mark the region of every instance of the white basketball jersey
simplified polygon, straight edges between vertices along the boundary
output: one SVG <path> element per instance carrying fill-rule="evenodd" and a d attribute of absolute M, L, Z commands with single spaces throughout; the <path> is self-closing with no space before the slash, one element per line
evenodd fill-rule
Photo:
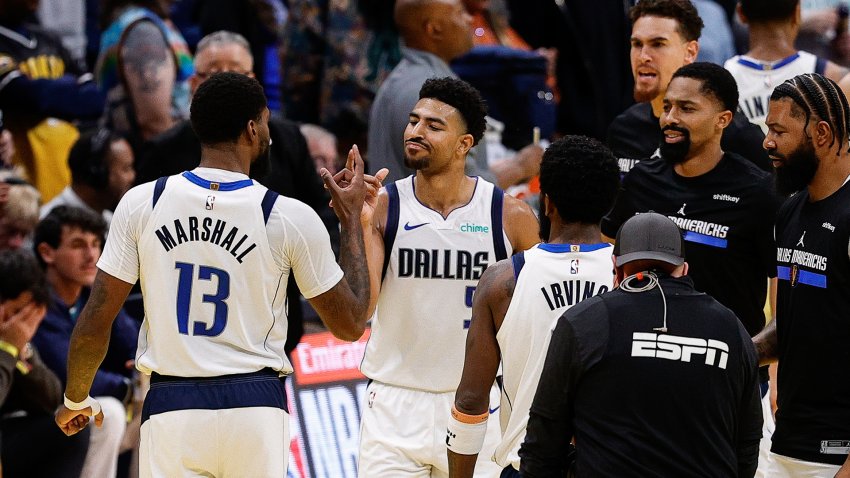
<path fill-rule="evenodd" d="M 305 297 L 313 297 L 329 289 L 341 279 L 342 272 L 334 261 L 327 233 L 315 212 L 303 203 L 275 194 L 241 174 L 200 167 L 193 171 L 139 186 L 129 191 L 117 209 L 99 268 L 126 282 L 141 281 L 145 312 L 136 359 L 137 366 L 142 372 L 187 377 L 213 376 L 252 372 L 269 367 L 284 374 L 291 373 L 292 368 L 284 353 L 287 328 L 285 305 L 287 279 L 292 270 Z"/>
<path fill-rule="evenodd" d="M 388 219 L 385 234 L 385 273 L 361 370 L 368 378 L 392 385 L 431 392 L 449 392 L 457 389 L 463 367 L 466 337 L 471 317 L 472 296 L 479 279 L 486 267 L 511 253 L 511 247 L 502 229 L 502 191 L 479 177 L 473 195 L 467 204 L 452 211 L 447 218 L 420 203 L 414 193 L 414 181 L 412 176 L 386 186 L 389 197 Z"/>
<path fill-rule="evenodd" d="M 731 58 L 725 62 L 725 67 L 735 79 L 739 89 L 739 106 L 752 123 L 759 125 L 766 134 L 767 130 L 765 122 L 769 104 L 769 98 L 775 87 L 787 80 L 801 74 L 816 72 L 818 68 L 818 58 L 812 54 L 804 51 L 800 51 L 795 54 L 775 62 L 764 62 L 745 55 L 739 55 Z"/>
<path fill-rule="evenodd" d="M 502 439 L 495 451 L 494 460 L 502 467 L 512 465 L 519 470 L 519 449 L 524 439 L 529 412 L 539 381 L 553 329 L 559 317 L 569 308 L 582 300 L 612 290 L 614 277 L 612 260 L 613 246 L 607 243 L 578 245 L 564 244 L 540 244 L 513 257 L 514 271 L 517 276 L 515 289 L 504 319 L 496 337 L 500 348 L 502 367 L 502 395 L 500 413 Z"/>

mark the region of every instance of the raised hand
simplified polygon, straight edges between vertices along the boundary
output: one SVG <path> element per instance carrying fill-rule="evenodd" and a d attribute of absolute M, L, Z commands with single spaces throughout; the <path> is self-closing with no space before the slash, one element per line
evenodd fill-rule
<path fill-rule="evenodd" d="M 331 204 L 335 213 L 343 225 L 351 225 L 351 221 L 360 217 L 367 192 L 367 186 L 364 177 L 364 163 L 355 144 L 349 152 L 345 169 L 333 176 L 326 168 L 321 168 L 320 173 L 326 187 L 331 193 Z"/>

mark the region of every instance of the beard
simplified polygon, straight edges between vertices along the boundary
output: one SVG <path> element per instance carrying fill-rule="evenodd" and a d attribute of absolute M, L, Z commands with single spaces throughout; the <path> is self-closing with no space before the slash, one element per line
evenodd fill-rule
<path fill-rule="evenodd" d="M 691 147 L 691 143 L 689 131 L 680 127 L 669 125 L 662 129 L 662 135 L 667 131 L 675 131 L 683 134 L 683 138 L 681 141 L 674 143 L 667 143 L 663 138 L 659 148 L 662 158 L 671 165 L 675 165 L 684 161 Z"/>
<path fill-rule="evenodd" d="M 813 179 L 819 165 L 819 160 L 815 154 L 814 147 L 810 139 L 804 142 L 792 152 L 786 156 L 778 153 L 774 150 L 768 150 L 768 155 L 784 160 L 783 166 L 776 168 L 775 182 L 777 191 L 784 196 L 788 196 L 805 188 Z"/>
<path fill-rule="evenodd" d="M 636 82 L 633 90 L 633 96 L 636 102 L 640 103 L 652 101 L 654 99 L 661 93 L 660 89 L 659 82 L 656 82 L 655 84 L 649 87 L 645 88 L 640 87 Z"/>
<path fill-rule="evenodd" d="M 408 168 L 415 170 L 421 170 L 427 168 L 430 164 L 431 157 L 429 155 L 416 159 L 409 157 L 407 152 L 405 148 L 404 155 L 404 165 Z M 409 142 L 414 143 L 425 146 L 422 142 L 415 140 L 408 140 Z"/>
<path fill-rule="evenodd" d="M 270 147 L 267 142 L 266 145 L 260 152 L 257 157 L 252 163 L 250 168 L 249 177 L 252 179 L 261 180 L 266 176 L 271 168 L 270 151 Z"/>

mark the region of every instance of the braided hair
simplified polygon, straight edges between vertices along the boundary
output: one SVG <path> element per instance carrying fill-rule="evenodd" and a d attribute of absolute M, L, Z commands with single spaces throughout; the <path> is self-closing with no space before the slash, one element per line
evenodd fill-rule
<path fill-rule="evenodd" d="M 806 73 L 787 80 L 775 88 L 770 97 L 771 102 L 785 98 L 789 98 L 805 113 L 806 127 L 813 115 L 828 124 L 833 132 L 833 141 L 830 146 L 834 144 L 837 138 L 840 144 L 847 144 L 850 139 L 847 132 L 850 127 L 850 107 L 847 99 L 836 83 L 832 80 L 816 73 Z M 847 151 L 850 152 L 850 144 Z"/>

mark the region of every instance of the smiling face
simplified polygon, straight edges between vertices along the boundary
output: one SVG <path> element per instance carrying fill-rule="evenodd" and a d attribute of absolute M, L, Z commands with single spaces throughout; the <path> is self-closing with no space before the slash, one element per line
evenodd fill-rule
<path fill-rule="evenodd" d="M 703 84 L 700 80 L 684 77 L 677 77 L 671 81 L 663 100 L 664 113 L 659 120 L 663 135 L 661 150 L 662 157 L 668 161 L 676 163 L 689 159 L 693 153 L 700 150 L 706 144 L 712 141 L 719 142 L 723 129 L 731 117 L 731 112 L 725 109 L 717 98 L 703 91 Z"/>
<path fill-rule="evenodd" d="M 46 243 L 39 244 L 39 252 L 42 258 L 47 265 L 49 271 L 54 271 L 47 277 L 54 277 L 66 284 L 78 286 L 89 286 L 93 283 L 97 270 L 96 265 L 101 253 L 101 237 L 97 234 L 71 226 L 62 226 L 61 240 L 57 248 L 52 248 Z"/>
<path fill-rule="evenodd" d="M 472 136 L 466 132 L 466 124 L 458 110 L 452 106 L 432 98 L 422 98 L 410 113 L 409 122 L 404 133 L 404 143 L 405 165 L 410 168 L 418 170 L 425 170 L 431 168 L 442 169 L 459 157 L 464 159 L 473 142 Z"/>
<path fill-rule="evenodd" d="M 639 102 L 647 102 L 663 95 L 672 76 L 680 67 L 695 61 L 698 49 L 697 41 L 686 41 L 680 34 L 678 21 L 674 19 L 654 16 L 643 16 L 636 20 L 632 28 L 630 57 L 634 82 L 634 99 Z"/>

